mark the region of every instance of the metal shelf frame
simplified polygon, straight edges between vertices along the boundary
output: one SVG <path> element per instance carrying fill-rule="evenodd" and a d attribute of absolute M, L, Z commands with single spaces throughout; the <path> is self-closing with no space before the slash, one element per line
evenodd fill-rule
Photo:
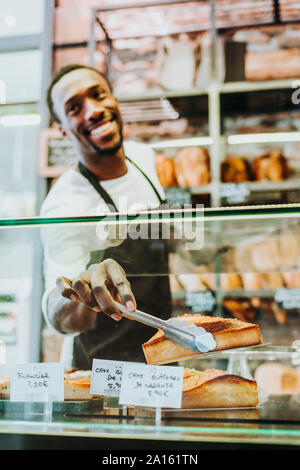
<path fill-rule="evenodd" d="M 258 91 L 292 89 L 300 79 L 296 78 L 290 79 L 255 82 L 246 81 L 242 82 L 229 82 L 221 83 L 217 80 L 214 60 L 212 60 L 211 73 L 211 79 L 207 87 L 200 89 L 195 89 L 177 92 L 158 92 L 132 96 L 116 96 L 121 103 L 143 101 L 152 99 L 184 97 L 190 97 L 204 95 L 208 95 L 208 113 L 209 143 L 211 167 L 211 183 L 204 188 L 200 187 L 190 189 L 192 194 L 201 194 L 209 192 L 211 196 L 211 205 L 216 207 L 221 205 L 221 190 L 220 165 L 226 155 L 227 138 L 222 134 L 222 125 L 221 98 L 223 94 L 238 93 L 248 93 Z M 96 46 L 95 29 L 96 23 L 100 26 L 105 36 L 104 42 L 109 45 L 109 55 L 107 65 L 107 74 L 110 75 L 110 65 L 112 50 L 112 41 L 104 23 L 99 18 L 102 12 L 116 11 L 128 9 L 168 5 L 189 4 L 192 0 L 164 0 L 158 0 L 153 2 L 129 3 L 119 3 L 112 6 L 106 6 L 91 9 L 91 21 L 89 46 L 89 54 L 90 66 L 94 66 L 94 54 Z M 226 30 L 233 29 L 233 27 L 223 28 L 216 28 L 216 0 L 207 0 L 210 8 L 211 57 L 215 58 L 216 42 L 219 32 Z M 285 189 L 295 189 L 297 183 L 293 181 L 277 183 L 273 182 L 259 183 L 246 183 L 251 191 L 273 191 Z M 274 21 L 271 25 L 280 24 L 287 24 L 291 22 L 283 22 L 280 17 L 280 6 L 278 0 L 273 0 L 273 7 Z M 241 25 L 240 29 L 256 25 Z M 264 26 L 262 23 L 255 26 Z"/>

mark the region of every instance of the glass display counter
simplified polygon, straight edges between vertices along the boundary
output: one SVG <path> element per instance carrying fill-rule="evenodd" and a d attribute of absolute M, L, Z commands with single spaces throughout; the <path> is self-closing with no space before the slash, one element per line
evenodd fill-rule
<path fill-rule="evenodd" d="M 218 209 L 180 208 L 125 214 L 115 214 L 63 219 L 1 219 L 0 224 L 0 291 L 1 321 L 14 316 L 14 341 L 7 322 L 0 321 L 0 449 L 86 448 L 87 437 L 91 449 L 175 449 L 179 450 L 253 448 L 297 448 L 300 440 L 300 205 L 285 205 Z M 57 333 L 54 322 L 49 318 L 53 293 L 66 300 L 57 289 L 57 277 L 62 276 L 74 286 L 76 278 L 91 267 L 108 259 L 115 259 L 124 269 L 137 302 L 137 307 L 155 316 L 167 319 L 171 317 L 201 315 L 211 319 L 232 320 L 258 326 L 262 339 L 260 343 L 190 354 L 158 365 L 173 366 L 193 375 L 213 369 L 256 384 L 258 400 L 256 406 L 218 406 L 214 404 L 190 408 L 160 406 L 156 401 L 156 407 L 121 403 L 117 394 L 95 394 L 82 397 L 75 396 L 55 398 L 43 390 L 45 375 L 25 376 L 32 381 L 30 391 L 11 379 L 23 367 L 58 365 L 62 368 L 64 385 L 68 374 L 85 372 L 85 384 L 93 376 L 92 363 L 81 362 L 83 353 L 76 349 L 76 341 L 83 333 L 71 335 Z M 100 331 L 97 345 L 88 351 L 91 361 L 96 359 L 149 366 L 142 346 L 156 333 L 156 329 L 140 324 L 138 330 L 131 330 L 132 320 L 125 318 L 117 322 L 98 310 L 96 315 L 104 329 Z M 116 324 L 125 324 L 120 335 Z M 86 335 L 94 335 L 92 325 Z M 81 303 L 79 298 L 67 302 Z M 16 390 L 21 398 L 16 399 Z"/>

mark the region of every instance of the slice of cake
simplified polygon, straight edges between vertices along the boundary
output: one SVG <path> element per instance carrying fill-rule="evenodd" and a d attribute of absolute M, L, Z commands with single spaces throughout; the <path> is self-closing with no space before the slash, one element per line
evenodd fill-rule
<path fill-rule="evenodd" d="M 246 322 L 233 318 L 212 317 L 199 314 L 190 315 L 186 314 L 178 317 L 196 325 L 202 327 L 213 335 L 216 342 L 216 347 L 213 351 L 218 351 L 233 348 L 261 344 L 262 340 L 261 334 L 258 325 Z M 195 352 L 176 344 L 165 337 L 163 331 L 159 330 L 155 335 L 142 345 L 146 360 L 148 364 L 164 363 L 175 361 L 203 353 L 199 352 Z"/>

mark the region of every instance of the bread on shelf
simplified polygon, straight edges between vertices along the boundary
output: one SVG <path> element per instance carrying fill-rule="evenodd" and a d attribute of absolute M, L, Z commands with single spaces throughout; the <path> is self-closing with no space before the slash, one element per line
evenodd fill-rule
<path fill-rule="evenodd" d="M 156 169 L 159 180 L 161 184 L 164 188 L 178 186 L 175 169 L 175 164 L 174 159 L 166 155 L 158 152 L 155 156 Z"/>
<path fill-rule="evenodd" d="M 199 408 L 220 408 L 243 407 L 256 407 L 258 404 L 258 394 L 256 381 L 244 378 L 238 375 L 232 374 L 225 371 L 214 369 L 208 369 L 203 371 L 189 374 L 183 381 L 182 408 L 186 409 Z"/>
<path fill-rule="evenodd" d="M 254 159 L 252 168 L 255 181 L 271 180 L 269 181 L 280 181 L 284 180 L 288 178 L 290 172 L 287 159 L 281 152 L 277 151 L 271 151 Z"/>
<path fill-rule="evenodd" d="M 194 146 L 196 147 L 187 147 L 179 151 L 175 158 L 175 167 L 178 183 L 180 187 L 193 187 L 210 183 L 210 159 L 208 151 L 204 148 Z"/>
<path fill-rule="evenodd" d="M 218 351 L 238 347 L 262 344 L 262 338 L 258 325 L 245 322 L 232 318 L 212 317 L 199 314 L 190 315 L 186 314 L 179 317 L 177 317 L 201 327 L 202 327 L 213 335 L 216 342 L 216 347 L 213 351 Z M 196 352 L 174 343 L 166 338 L 162 330 L 158 330 L 158 332 L 145 343 L 142 345 L 145 357 L 148 364 L 174 362 L 180 359 L 184 359 L 193 356 L 203 354 L 200 352 Z"/>
<path fill-rule="evenodd" d="M 227 156 L 227 158 L 222 162 L 221 167 L 221 181 L 227 183 L 231 182 L 235 183 L 239 183 L 253 180 L 251 166 L 249 162 L 244 158 L 242 157 L 232 156 Z"/>

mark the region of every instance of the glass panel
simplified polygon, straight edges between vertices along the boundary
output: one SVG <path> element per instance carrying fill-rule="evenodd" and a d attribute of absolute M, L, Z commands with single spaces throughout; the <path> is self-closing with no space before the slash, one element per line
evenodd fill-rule
<path fill-rule="evenodd" d="M 43 28 L 44 0 L 26 0 L 26 3 L 22 0 L 11 0 L 8 2 L 1 2 L 0 7 L 0 37 L 18 36 L 21 35 L 36 34 L 42 32 Z"/>
<path fill-rule="evenodd" d="M 0 198 L 1 202 L 0 217 L 26 217 L 35 215 L 36 191 L 37 165 L 38 142 L 39 136 L 39 121 L 40 117 L 37 113 L 37 109 L 35 105 L 21 105 L 10 107 L 0 107 L 0 138 L 1 142 L 0 157 L 1 166 L 0 183 Z"/>
<path fill-rule="evenodd" d="M 70 355 L 64 356 L 69 339 L 53 332 L 53 328 L 43 320 L 41 331 L 34 333 L 43 317 L 42 310 L 47 314 L 62 308 L 61 302 L 67 302 L 69 313 L 82 306 L 82 298 L 67 300 L 56 290 L 56 280 L 59 275 L 72 281 L 85 271 L 85 287 L 94 283 L 86 274 L 86 268 L 105 259 L 113 259 L 123 266 L 140 309 L 163 319 L 180 316 L 186 313 L 191 316 L 199 314 L 214 318 L 219 317 L 223 321 L 236 320 L 259 326 L 264 344 L 260 348 L 226 349 L 176 359 L 176 364 L 202 371 L 213 368 L 256 381 L 263 392 L 259 391 L 259 406 L 246 410 L 206 410 L 202 409 L 165 411 L 163 415 L 165 433 L 174 425 L 196 429 L 200 436 L 205 419 L 205 429 L 214 429 L 213 420 L 220 419 L 225 423 L 221 430 L 215 429 L 216 434 L 238 429 L 238 421 L 244 423 L 243 430 L 252 429 L 252 423 L 262 423 L 254 432 L 258 434 L 267 429 L 266 424 L 285 422 L 287 431 L 300 423 L 298 382 L 288 381 L 284 387 L 276 382 L 271 390 L 267 377 L 271 368 L 294 378 L 298 377 L 300 332 L 299 259 L 300 206 L 285 207 L 205 210 L 204 217 L 202 212 L 168 212 L 102 216 L 68 219 L 2 219 L 0 254 L 0 339 L 5 346 L 5 363 L 0 368 L 0 375 L 9 374 L 11 366 L 19 362 L 30 362 L 32 348 L 37 350 L 41 341 L 41 357 L 36 357 L 36 361 L 51 362 L 63 361 L 66 368 L 74 358 L 73 365 L 90 372 L 91 364 L 85 361 L 95 358 L 145 362 L 142 345 L 155 334 L 156 329 L 124 318 L 119 322 L 107 317 L 103 312 L 95 313 L 92 328 L 78 336 Z M 88 425 L 90 416 L 100 418 L 113 410 L 89 408 L 97 405 L 97 401 L 87 404 L 82 400 L 74 412 L 73 424 L 80 420 L 83 414 Z M 141 408 L 127 408 L 124 417 L 135 419 L 131 424 L 133 430 L 147 418 L 149 426 L 154 424 L 154 412 Z M 41 242 L 44 268 L 36 269 L 33 256 Z M 78 287 L 68 283 L 65 278 L 65 295 L 76 294 Z M 190 216 L 185 222 L 194 222 L 184 231 L 185 214 Z M 13 411 L 6 408 L 6 419 L 12 419 Z M 56 408 L 59 418 L 66 413 Z M 42 293 L 38 291 L 39 283 L 43 284 Z M 97 282 L 101 282 L 101 275 L 97 274 Z M 62 328 L 57 318 L 56 328 Z M 98 420 L 99 431 L 104 429 Z M 86 350 L 76 349 L 79 344 Z M 67 402 L 59 406 L 71 406 Z M 0 420 L 4 412 L 0 408 Z"/>
<path fill-rule="evenodd" d="M 0 69 L 1 99 L 1 103 L 11 103 L 36 101 L 40 98 L 41 86 L 42 55 L 40 50 L 29 50 L 27 51 L 0 54 Z"/>

